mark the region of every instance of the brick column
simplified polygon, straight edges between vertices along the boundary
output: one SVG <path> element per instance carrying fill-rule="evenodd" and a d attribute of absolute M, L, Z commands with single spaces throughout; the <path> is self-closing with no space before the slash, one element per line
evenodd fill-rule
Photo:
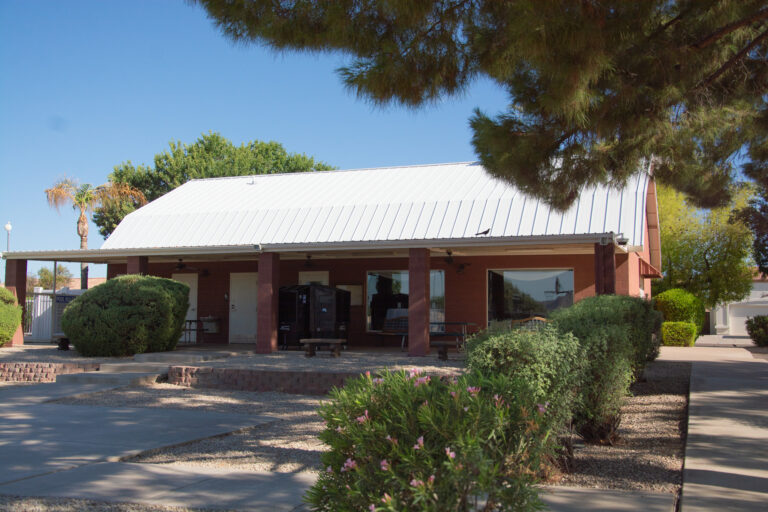
<path fill-rule="evenodd" d="M 146 275 L 149 273 L 148 268 L 148 256 L 127 256 L 127 274 L 139 274 Z"/>
<path fill-rule="evenodd" d="M 258 294 L 257 317 L 257 334 L 256 353 L 270 353 L 278 349 L 278 302 L 279 280 L 279 253 L 261 253 L 258 264 Z"/>
<path fill-rule="evenodd" d="M 430 255 L 428 249 L 417 248 L 409 250 L 409 293 L 408 332 L 409 356 L 426 356 L 429 352 L 430 290 Z"/>
<path fill-rule="evenodd" d="M 26 307 L 26 284 L 27 260 L 6 260 L 5 287 L 14 294 L 22 308 L 22 320 L 21 324 L 17 329 L 12 338 L 5 346 L 22 346 L 24 342 L 23 333 L 24 316 Z"/>
<path fill-rule="evenodd" d="M 599 243 L 595 243 L 595 295 L 606 294 L 612 294 L 616 293 L 616 263 L 613 243 L 603 245 Z"/>

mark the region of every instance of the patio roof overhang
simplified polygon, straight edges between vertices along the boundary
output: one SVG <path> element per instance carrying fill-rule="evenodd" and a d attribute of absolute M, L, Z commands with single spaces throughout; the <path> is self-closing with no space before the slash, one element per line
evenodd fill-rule
<path fill-rule="evenodd" d="M 20 260 L 78 262 L 103 264 L 114 263 L 125 263 L 128 257 L 145 256 L 154 262 L 171 261 L 182 258 L 188 261 L 257 259 L 263 252 L 280 253 L 283 259 L 304 259 L 308 253 L 317 258 L 405 257 L 411 248 L 428 248 L 433 254 L 443 255 L 450 251 L 456 256 L 534 254 L 594 254 L 594 243 L 613 243 L 619 252 L 635 252 L 643 248 L 619 245 L 616 241 L 620 237 L 612 232 L 594 234 L 520 237 L 487 237 L 481 238 L 383 241 L 341 242 L 303 244 L 287 244 L 183 247 L 140 247 L 125 249 L 102 249 L 34 251 L 15 251 L 2 253 L 2 258 L 9 260 Z"/>

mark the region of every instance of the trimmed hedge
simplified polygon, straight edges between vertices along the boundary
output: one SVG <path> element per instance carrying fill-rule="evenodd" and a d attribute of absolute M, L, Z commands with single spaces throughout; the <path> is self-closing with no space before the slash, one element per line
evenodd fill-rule
<path fill-rule="evenodd" d="M 550 318 L 557 326 L 561 333 L 569 333 L 576 336 L 586 353 L 586 373 L 574 415 L 574 420 L 577 432 L 588 442 L 611 443 L 617 439 L 622 407 L 634 377 L 641 372 L 648 358 L 656 356 L 657 350 L 653 335 L 658 328 L 659 317 L 643 299 L 611 295 L 601 295 L 584 299 L 570 307 L 552 312 Z"/>
<path fill-rule="evenodd" d="M 750 337 L 756 345 L 763 347 L 768 345 L 768 316 L 764 315 L 758 315 L 747 320 L 746 325 L 747 331 Z"/>
<path fill-rule="evenodd" d="M 577 393 L 582 383 L 586 361 L 585 354 L 577 339 L 572 334 L 561 334 L 555 326 L 549 325 L 534 330 L 520 329 L 493 332 L 485 331 L 474 336 L 467 342 L 467 365 L 470 370 L 488 375 L 503 374 L 526 381 L 531 385 L 534 400 L 538 403 L 549 403 L 553 414 L 557 415 L 560 423 L 565 424 L 570 422 Z"/>
<path fill-rule="evenodd" d="M 176 281 L 152 276 L 128 275 L 110 280 L 84 293 L 69 304 L 62 315 L 62 329 L 79 353 L 85 356 L 126 356 L 144 352 L 165 351 L 174 349 L 182 333 L 188 304 L 189 286 Z"/>
<path fill-rule="evenodd" d="M 0 347 L 11 340 L 21 322 L 22 313 L 22 309 L 18 304 L 15 296 L 11 291 L 4 287 L 0 287 Z"/>
<path fill-rule="evenodd" d="M 663 323 L 662 328 L 662 341 L 665 346 L 693 346 L 696 339 L 696 327 L 693 323 L 687 322 L 672 322 L 668 321 Z"/>
<path fill-rule="evenodd" d="M 694 324 L 696 328 L 696 335 L 700 334 L 705 320 L 705 311 L 703 303 L 696 296 L 685 290 L 678 288 L 672 288 L 656 296 L 654 300 L 655 308 L 663 314 L 665 322 L 689 322 Z"/>
<path fill-rule="evenodd" d="M 347 381 L 343 389 L 334 389 L 319 411 L 326 424 L 319 437 L 330 449 L 321 455 L 323 470 L 305 498 L 315 511 L 379 511 L 412 510 L 437 511 L 504 510 L 527 511 L 541 509 L 537 487 L 543 462 L 551 457 L 555 427 L 549 405 L 535 402 L 530 382 L 502 375 L 486 376 L 477 373 L 456 377 L 429 377 L 414 369 L 409 372 L 385 373 L 373 379 L 370 375 Z"/>

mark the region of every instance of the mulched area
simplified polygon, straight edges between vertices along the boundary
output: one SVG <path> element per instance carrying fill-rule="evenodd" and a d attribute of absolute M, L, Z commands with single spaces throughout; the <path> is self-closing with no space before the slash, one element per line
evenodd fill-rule
<path fill-rule="evenodd" d="M 82 511 L 87 512 L 194 512 L 208 509 L 203 509 L 129 503 L 106 502 L 82 499 L 58 498 L 18 497 L 0 495 L 0 512 L 78 512 Z M 217 512 L 226 512 L 219 508 Z"/>
<path fill-rule="evenodd" d="M 687 424 L 687 409 L 691 364 L 686 362 L 657 361 L 648 366 L 645 373 L 645 380 L 632 385 L 632 395 L 622 409 L 622 421 L 620 427 L 620 440 L 613 446 L 605 446 L 578 444 L 574 450 L 574 471 L 565 475 L 558 484 L 567 486 L 627 490 L 639 490 L 678 493 L 682 484 L 682 472 Z"/>

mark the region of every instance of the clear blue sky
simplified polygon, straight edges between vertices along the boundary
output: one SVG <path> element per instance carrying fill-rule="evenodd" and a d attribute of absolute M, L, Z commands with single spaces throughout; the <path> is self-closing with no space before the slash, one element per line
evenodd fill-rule
<path fill-rule="evenodd" d="M 505 108 L 507 95 L 491 82 L 478 82 L 464 95 L 415 111 L 396 106 L 376 108 L 345 90 L 334 70 L 346 62 L 341 55 L 278 54 L 258 46 L 234 45 L 217 31 L 202 9 L 179 0 L 68 1 L 0 0 L 0 226 L 12 221 L 11 250 L 78 249 L 75 212 L 66 207 L 60 213 L 48 207 L 43 191 L 64 175 L 95 185 L 105 182 L 113 167 L 122 162 L 151 163 L 154 155 L 166 149 L 170 140 L 193 142 L 202 132 L 215 131 L 237 143 L 259 139 L 280 141 L 288 151 L 306 153 L 341 169 L 474 160 L 468 119 L 476 106 L 492 114 Z M 104 240 L 92 224 L 88 247 L 99 248 Z M 90 276 L 105 275 L 105 267 L 95 266 Z M 0 250 L 6 250 L 5 230 L 0 230 Z M 29 262 L 29 271 L 35 273 L 42 263 Z M 79 275 L 78 264 L 71 264 L 72 274 Z M 0 280 L 4 280 L 4 262 L 0 262 Z"/>

